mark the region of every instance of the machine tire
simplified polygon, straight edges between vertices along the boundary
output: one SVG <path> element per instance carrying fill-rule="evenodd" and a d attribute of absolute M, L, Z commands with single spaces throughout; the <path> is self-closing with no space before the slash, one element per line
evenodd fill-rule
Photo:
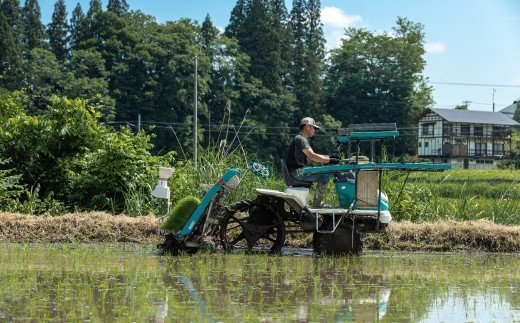
<path fill-rule="evenodd" d="M 349 255 L 362 253 L 362 243 L 361 234 L 358 230 L 354 230 L 354 234 L 352 236 L 352 229 L 351 224 L 341 223 L 334 233 L 323 233 L 313 232 L 313 246 L 316 253 L 320 255 Z M 323 230 L 328 230 L 332 229 L 332 225 L 327 225 Z"/>
<path fill-rule="evenodd" d="M 244 200 L 228 206 L 220 225 L 220 241 L 225 251 L 229 252 L 236 248 L 246 248 L 250 253 L 255 248 L 268 249 L 271 254 L 279 253 L 285 242 L 285 225 L 279 214 L 270 206 L 266 202 L 266 201 L 254 200 Z"/>

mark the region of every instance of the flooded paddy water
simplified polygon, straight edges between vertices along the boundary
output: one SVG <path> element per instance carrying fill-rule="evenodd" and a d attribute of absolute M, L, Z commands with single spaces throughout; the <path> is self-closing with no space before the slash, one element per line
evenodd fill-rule
<path fill-rule="evenodd" d="M 520 255 L 514 254 L 369 252 L 355 257 L 314 257 L 310 250 L 287 249 L 282 256 L 230 254 L 202 254 L 173 257 L 158 255 L 155 248 L 136 245 L 0 244 L 0 321 L 79 321 L 83 320 L 100 321 L 315 321 L 520 321 Z"/>

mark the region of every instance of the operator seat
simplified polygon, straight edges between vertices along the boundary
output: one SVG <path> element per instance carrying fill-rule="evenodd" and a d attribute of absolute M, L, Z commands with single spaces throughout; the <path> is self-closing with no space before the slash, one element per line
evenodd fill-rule
<path fill-rule="evenodd" d="M 281 163 L 284 177 L 285 184 L 288 186 L 293 187 L 302 187 L 309 188 L 312 186 L 312 182 L 309 182 L 296 179 L 291 175 L 287 167 L 285 160 L 281 159 Z"/>

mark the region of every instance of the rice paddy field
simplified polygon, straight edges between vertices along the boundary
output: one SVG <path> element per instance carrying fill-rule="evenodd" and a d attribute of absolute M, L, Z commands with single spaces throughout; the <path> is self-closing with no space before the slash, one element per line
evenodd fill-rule
<path fill-rule="evenodd" d="M 387 174 L 385 178 L 385 190 L 390 198 L 392 210 L 395 220 L 408 220 L 414 222 L 432 222 L 442 220 L 449 220 L 464 221 L 485 219 L 498 224 L 509 225 L 520 225 L 520 170 L 453 170 L 445 172 L 419 172 L 410 174 L 406 185 L 402 185 L 406 179 L 405 174 Z"/>
<path fill-rule="evenodd" d="M 200 254 L 175 257 L 158 255 L 154 247 L 132 244 L 20 244 L 0 243 L 0 321 L 117 321 L 121 322 L 144 321 L 167 322 L 190 321 L 194 322 L 277 321 L 382 321 L 386 322 L 405 321 L 520 321 L 520 258 L 519 254 L 451 253 L 370 252 L 357 257 L 315 258 L 311 252 L 279 256 L 231 254 Z"/>

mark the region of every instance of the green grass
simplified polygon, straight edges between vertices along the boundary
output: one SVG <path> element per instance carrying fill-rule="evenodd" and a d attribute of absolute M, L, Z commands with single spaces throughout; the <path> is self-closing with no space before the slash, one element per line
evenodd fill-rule
<path fill-rule="evenodd" d="M 410 175 L 410 180 L 420 181 L 420 180 L 436 182 L 477 182 L 481 181 L 490 182 L 516 182 L 520 181 L 520 170 L 505 170 L 496 169 L 492 170 L 452 170 L 444 172 L 415 172 Z"/>
<path fill-rule="evenodd" d="M 404 179 L 404 175 L 387 175 L 385 179 L 385 190 L 389 195 L 394 218 L 398 220 L 409 220 L 415 222 L 427 222 L 439 220 L 470 220 L 487 219 L 499 224 L 510 225 L 520 225 L 520 171 L 486 170 L 458 170 L 441 173 L 418 173 L 411 175 L 412 179 L 405 187 L 398 202 L 399 193 Z"/>

